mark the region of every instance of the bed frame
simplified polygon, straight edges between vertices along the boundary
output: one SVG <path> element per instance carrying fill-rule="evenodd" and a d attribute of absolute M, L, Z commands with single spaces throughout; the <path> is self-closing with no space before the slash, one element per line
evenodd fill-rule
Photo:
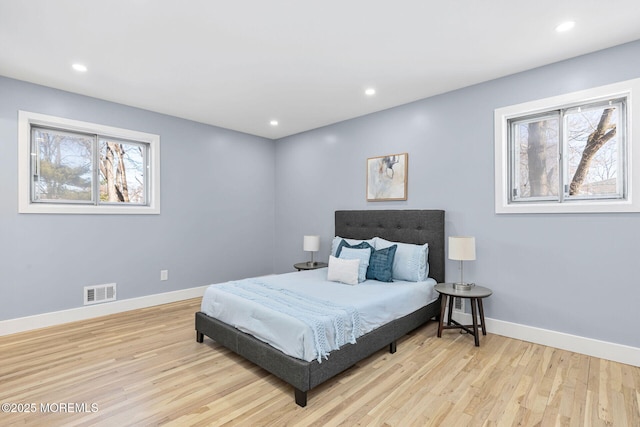
<path fill-rule="evenodd" d="M 239 355 L 263 368 L 294 387 L 296 403 L 302 407 L 306 406 L 308 391 L 388 345 L 391 353 L 396 352 L 396 340 L 440 314 L 440 298 L 434 302 L 416 311 L 383 326 L 360 337 L 355 344 L 346 344 L 338 350 L 332 351 L 328 359 L 319 364 L 317 360 L 309 362 L 289 356 L 269 345 L 227 324 L 200 312 L 195 315 L 196 342 L 202 343 L 205 335 Z M 444 248 L 444 210 L 359 210 L 357 211 L 335 211 L 335 235 L 355 239 L 368 239 L 376 236 L 393 241 L 415 244 L 429 243 L 429 276 L 439 282 L 444 282 L 445 253 Z"/>

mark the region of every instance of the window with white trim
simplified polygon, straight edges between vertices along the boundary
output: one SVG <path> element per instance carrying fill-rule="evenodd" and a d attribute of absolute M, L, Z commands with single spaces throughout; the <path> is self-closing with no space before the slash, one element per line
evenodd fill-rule
<path fill-rule="evenodd" d="M 19 151 L 20 155 L 19 172 L 19 212 L 24 213 L 83 213 L 154 214 L 159 212 L 159 136 L 130 130 L 21 111 L 19 115 Z"/>
<path fill-rule="evenodd" d="M 632 89 L 638 88 L 640 79 L 632 81 L 499 109 L 495 112 L 496 140 L 496 213 L 575 212 L 640 212 L 640 205 L 632 192 L 634 188 L 632 171 L 633 157 L 631 130 L 634 120 L 633 111 L 637 116 L 639 108 L 633 108 Z"/>

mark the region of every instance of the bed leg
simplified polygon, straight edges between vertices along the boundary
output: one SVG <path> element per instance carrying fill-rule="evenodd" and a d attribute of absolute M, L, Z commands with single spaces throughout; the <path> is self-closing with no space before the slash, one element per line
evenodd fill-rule
<path fill-rule="evenodd" d="M 295 392 L 295 403 L 301 407 L 306 407 L 307 403 L 307 392 L 294 388 Z"/>
<path fill-rule="evenodd" d="M 396 340 L 389 344 L 389 351 L 392 355 L 393 354 L 396 352 L 397 348 Z"/>
<path fill-rule="evenodd" d="M 204 334 L 198 331 L 196 331 L 196 341 L 199 343 L 203 343 L 204 338 Z"/>

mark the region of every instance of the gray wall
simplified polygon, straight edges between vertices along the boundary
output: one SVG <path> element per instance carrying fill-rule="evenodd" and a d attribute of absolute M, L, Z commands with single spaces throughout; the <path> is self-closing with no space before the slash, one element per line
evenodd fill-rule
<path fill-rule="evenodd" d="M 640 41 L 628 44 L 275 141 L 264 139 L 0 77 L 0 320 L 82 306 L 82 286 L 117 282 L 119 300 L 274 272 L 293 271 L 293 263 L 309 258 L 302 248 L 302 235 L 316 233 L 323 237 L 319 258 L 327 260 L 333 229 L 333 212 L 337 209 L 446 209 L 448 235 L 469 234 L 477 237 L 477 261 L 465 263 L 466 277 L 495 291 L 485 304 L 487 317 L 638 347 L 640 335 L 633 331 L 640 322 L 636 301 L 640 300 L 640 267 L 637 244 L 640 233 L 640 214 L 578 214 L 498 215 L 494 213 L 493 160 L 493 112 L 495 108 L 633 78 L 640 77 Z M 105 215 L 18 215 L 17 210 L 17 113 L 20 109 L 159 134 L 161 138 L 162 184 L 162 215 L 127 216 Z M 409 201 L 369 203 L 365 201 L 365 161 L 369 157 L 400 152 L 409 152 Z M 456 264 L 448 260 L 447 278 L 454 281 L 458 273 Z M 168 268 L 170 281 L 159 282 L 159 270 Z"/>
<path fill-rule="evenodd" d="M 271 273 L 274 267 L 271 253 L 274 243 L 274 141 L 154 113 L 0 77 L 0 320 L 83 306 L 83 286 L 116 282 L 119 300 L 194 287 L 225 280 Z M 161 138 L 161 215 L 63 215 L 17 214 L 17 117 L 18 109 L 158 134 Z M 169 269 L 169 281 L 160 281 L 160 269 Z"/>
<path fill-rule="evenodd" d="M 465 278 L 494 289 L 494 295 L 485 302 L 486 315 L 492 318 L 636 347 L 640 347 L 640 336 L 635 329 L 640 323 L 637 304 L 640 299 L 640 268 L 638 242 L 640 235 L 640 214 L 566 214 L 498 215 L 494 214 L 494 140 L 493 115 L 496 108 L 629 79 L 640 77 L 640 41 L 481 84 L 279 140 L 276 149 L 276 272 L 290 271 L 293 263 L 309 257 L 302 250 L 303 234 L 317 233 L 322 236 L 319 259 L 327 260 L 333 231 L 333 212 L 337 209 L 446 209 L 446 235 L 475 235 L 477 245 L 477 261 L 465 263 Z M 407 202 L 365 202 L 365 160 L 370 157 L 400 152 L 409 152 L 409 186 Z M 455 280 L 459 273 L 456 262 L 447 261 L 447 280 Z M 640 141 L 636 141 L 635 149 L 640 149 Z"/>

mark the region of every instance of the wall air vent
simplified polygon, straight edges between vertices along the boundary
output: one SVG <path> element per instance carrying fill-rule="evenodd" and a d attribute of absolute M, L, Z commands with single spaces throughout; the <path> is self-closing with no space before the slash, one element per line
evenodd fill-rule
<path fill-rule="evenodd" d="M 116 283 L 114 283 L 101 285 L 87 286 L 84 287 L 84 305 L 88 305 L 93 304 L 116 300 Z"/>

